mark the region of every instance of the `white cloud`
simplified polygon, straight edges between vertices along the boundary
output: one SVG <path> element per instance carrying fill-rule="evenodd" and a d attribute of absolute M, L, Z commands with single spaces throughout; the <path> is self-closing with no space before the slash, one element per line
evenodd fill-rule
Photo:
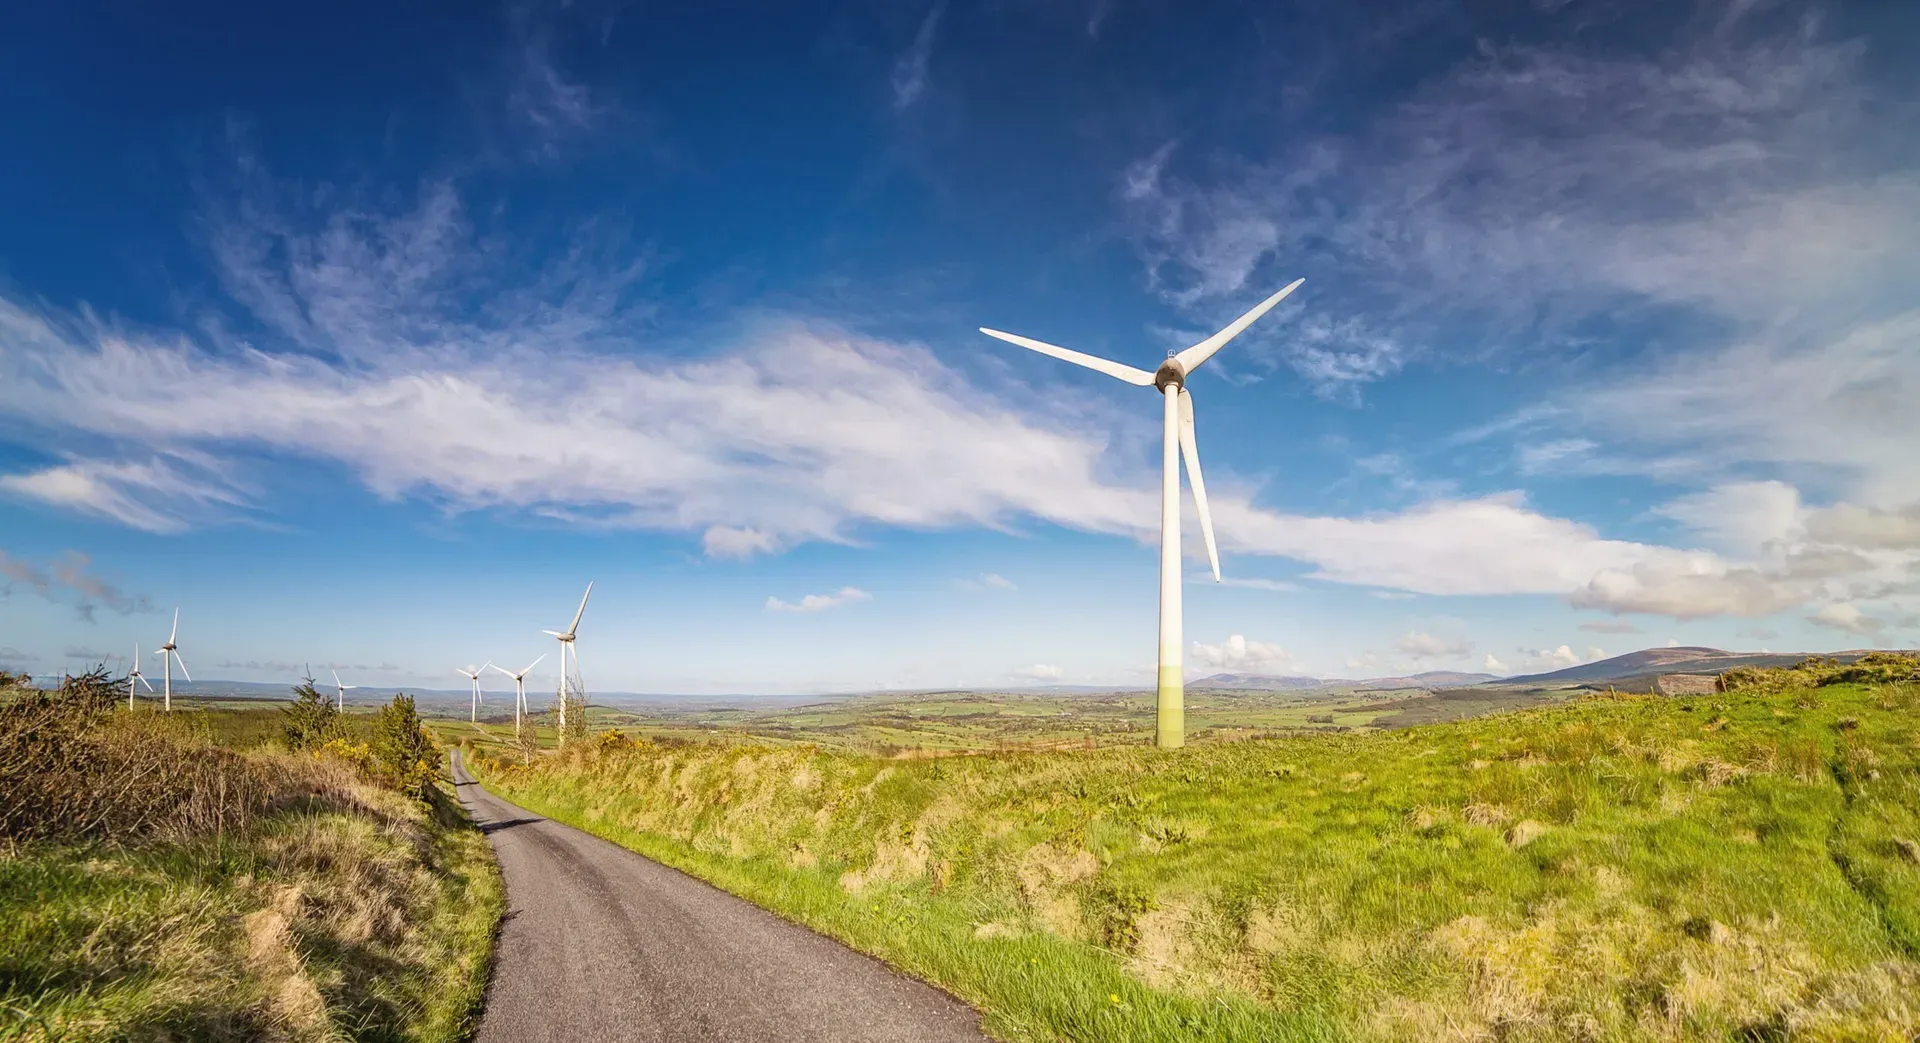
<path fill-rule="evenodd" d="M 1487 653 L 1483 662 L 1483 668 L 1487 672 L 1499 675 L 1506 675 L 1511 672 L 1508 665 L 1491 653 Z"/>
<path fill-rule="evenodd" d="M 770 596 L 765 603 L 765 610 L 777 612 L 817 612 L 852 603 L 871 600 L 871 594 L 849 585 L 832 594 L 812 594 L 804 596 L 798 603 L 792 603 Z"/>
<path fill-rule="evenodd" d="M 776 552 L 780 547 L 778 539 L 771 534 L 748 528 L 735 528 L 724 526 L 712 526 L 703 535 L 703 549 L 708 556 L 718 558 L 749 558 L 756 554 Z"/>
<path fill-rule="evenodd" d="M 1230 576 L 1223 576 L 1216 585 L 1287 593 L 1300 591 L 1301 587 L 1297 583 L 1260 578 L 1238 578 Z"/>
<path fill-rule="evenodd" d="M 1528 669 L 1546 672 L 1580 665 L 1582 658 L 1567 645 L 1563 644 L 1553 649 L 1521 650 L 1523 665 Z"/>
<path fill-rule="evenodd" d="M 1586 657 L 1587 661 L 1592 662 L 1608 658 L 1608 653 L 1603 649 L 1596 646 L 1588 646 L 1586 650 Z"/>
<path fill-rule="evenodd" d="M 891 78 L 894 110 L 903 110 L 915 104 L 923 94 L 927 86 L 928 72 L 934 37 L 945 8 L 945 0 L 941 0 L 931 8 L 923 19 L 910 46 L 894 63 Z"/>
<path fill-rule="evenodd" d="M 1590 632 L 1608 634 L 1637 634 L 1642 632 L 1639 627 L 1629 621 L 1623 620 L 1596 620 L 1579 623 L 1579 629 Z"/>
<path fill-rule="evenodd" d="M 1053 682 L 1061 680 L 1065 674 L 1062 668 L 1056 665 L 1048 664 L 1035 664 L 1031 666 L 1015 671 L 1013 676 L 1026 679 Z"/>
<path fill-rule="evenodd" d="M 1200 665 L 1223 670 L 1263 670 L 1287 667 L 1293 665 L 1294 657 L 1290 652 L 1275 644 L 1247 640 L 1242 634 L 1230 635 L 1222 644 L 1212 645 L 1194 642 L 1192 646 L 1192 658 Z"/>
<path fill-rule="evenodd" d="M 209 320 L 198 339 L 0 300 L 0 417 L 75 453 L 56 468 L 0 477 L 4 491 L 164 532 L 263 510 L 246 476 L 299 459 L 343 467 L 380 497 L 424 500 L 448 511 L 527 512 L 578 524 L 696 533 L 712 557 L 748 557 L 811 541 L 853 542 L 862 526 L 1007 528 L 1028 517 L 1088 532 L 1157 539 L 1157 476 L 1108 452 L 1108 433 L 1081 416 L 1073 427 L 990 396 L 924 350 L 802 320 L 767 319 L 695 352 L 643 341 L 628 305 L 642 270 L 561 258 L 528 283 L 501 274 L 468 225 L 453 187 L 435 182 L 399 213 L 359 204 L 316 214 L 253 189 L 213 236 L 226 287 L 264 329 L 258 343 L 236 343 Z M 1228 552 L 1296 558 L 1319 580 L 1431 595 L 1552 594 L 1615 611 L 1759 614 L 1742 586 L 1745 565 L 1708 553 L 1605 538 L 1588 525 L 1534 511 L 1519 494 L 1434 499 L 1399 512 L 1353 517 L 1286 514 L 1254 505 L 1245 490 L 1219 479 L 1212 495 L 1220 541 Z M 1252 579 L 1233 584 L 1283 591 L 1290 584 Z"/>
<path fill-rule="evenodd" d="M 1416 660 L 1445 659 L 1463 656 L 1473 651 L 1473 642 L 1463 639 L 1453 639 L 1437 637 L 1424 631 L 1410 631 L 1397 640 L 1396 647 L 1400 652 Z"/>
<path fill-rule="evenodd" d="M 1814 624 L 1863 636 L 1870 636 L 1878 633 L 1886 627 L 1882 620 L 1866 615 L 1855 605 L 1848 603 L 1833 603 L 1822 606 L 1806 618 Z"/>
<path fill-rule="evenodd" d="M 996 573 L 983 573 L 978 577 L 979 582 L 986 587 L 1003 590 L 1014 590 L 1018 587 L 1010 580 Z"/>

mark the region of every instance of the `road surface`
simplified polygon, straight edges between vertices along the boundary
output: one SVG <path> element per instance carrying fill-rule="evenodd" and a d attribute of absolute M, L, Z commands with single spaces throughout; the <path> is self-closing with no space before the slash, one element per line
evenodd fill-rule
<path fill-rule="evenodd" d="M 489 837 L 505 878 L 509 908 L 499 940 L 477 1043 L 598 1043 L 602 1041 L 775 1043 L 983 1042 L 976 1014 L 960 1001 L 822 936 L 631 851 L 524 810 L 492 795 L 474 781 L 456 752 L 452 769 L 461 802 Z"/>

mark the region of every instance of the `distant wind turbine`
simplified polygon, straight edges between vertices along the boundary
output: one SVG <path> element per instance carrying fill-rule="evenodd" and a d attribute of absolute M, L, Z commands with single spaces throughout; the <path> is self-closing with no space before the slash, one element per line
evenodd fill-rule
<path fill-rule="evenodd" d="M 998 339 L 1095 370 L 1138 386 L 1153 386 L 1164 398 L 1159 641 L 1156 717 L 1156 745 L 1167 749 L 1184 745 L 1184 685 L 1182 655 L 1182 605 L 1180 579 L 1180 461 L 1183 456 L 1215 581 L 1220 579 L 1217 549 L 1197 454 L 1191 393 L 1184 387 L 1187 376 L 1305 281 L 1298 278 L 1210 337 L 1171 355 L 1152 373 L 1137 368 L 1023 337 L 982 327 L 981 332 Z"/>
<path fill-rule="evenodd" d="M 154 690 L 150 683 L 145 678 L 139 667 L 139 656 L 138 645 L 136 641 L 128 677 L 129 689 L 129 696 L 128 707 L 130 711 L 134 709 L 135 703 L 135 682 L 144 685 L 151 694 Z"/>
<path fill-rule="evenodd" d="M 494 664 L 488 664 L 495 670 L 513 679 L 516 686 L 515 719 L 515 732 L 517 737 L 520 733 L 523 715 L 527 712 L 525 689 L 525 677 L 545 658 L 543 654 L 521 671 L 516 673 Z"/>
<path fill-rule="evenodd" d="M 490 661 L 485 665 L 480 667 L 456 668 L 456 672 L 467 677 L 471 683 L 471 703 L 470 718 L 473 723 L 477 723 L 477 709 L 482 699 L 482 694 L 479 682 L 479 674 L 492 665 Z"/>
<path fill-rule="evenodd" d="M 163 658 L 163 681 L 164 687 L 163 708 L 170 713 L 171 693 L 171 669 L 173 664 L 177 662 L 186 681 L 191 682 L 191 678 L 177 650 L 177 634 L 179 618 L 179 610 L 177 606 L 172 629 L 168 641 L 155 653 Z"/>
<path fill-rule="evenodd" d="M 584 682 L 580 675 L 575 642 L 578 628 L 593 587 L 590 581 L 576 614 L 566 631 L 562 632 L 547 630 L 542 632 L 557 639 L 560 643 L 559 722 L 560 741 L 564 743 L 567 732 L 566 710 L 569 699 L 569 676 L 578 684 L 576 689 L 585 699 Z M 570 676 L 568 667 L 570 655 L 572 671 Z"/>
<path fill-rule="evenodd" d="M 336 682 L 337 694 L 337 700 L 336 707 L 337 711 L 343 710 L 344 706 L 344 691 L 356 689 L 359 686 L 352 686 L 344 685 L 338 675 L 337 670 L 333 670 L 332 672 Z"/>

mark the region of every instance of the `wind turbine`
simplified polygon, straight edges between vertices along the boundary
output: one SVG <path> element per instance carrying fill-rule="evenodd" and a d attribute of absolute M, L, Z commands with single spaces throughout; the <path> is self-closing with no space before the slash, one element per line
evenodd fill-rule
<path fill-rule="evenodd" d="M 520 733 L 522 717 L 526 710 L 525 677 L 545 658 L 544 653 L 526 668 L 516 673 L 494 664 L 488 664 L 495 670 L 512 678 L 516 685 L 515 724 L 516 736 Z"/>
<path fill-rule="evenodd" d="M 150 694 L 154 691 L 150 683 L 145 678 L 139 667 L 139 657 L 138 645 L 136 641 L 128 677 L 129 689 L 129 698 L 128 705 L 129 711 L 134 710 L 135 688 L 135 682 L 145 685 Z"/>
<path fill-rule="evenodd" d="M 336 682 L 337 694 L 337 702 L 336 707 L 337 711 L 343 711 L 344 707 L 344 690 L 355 690 L 359 686 L 347 686 L 342 683 L 337 673 L 337 669 L 332 671 Z"/>
<path fill-rule="evenodd" d="M 572 677 L 584 699 L 584 683 L 580 676 L 575 642 L 577 630 L 593 586 L 590 580 L 575 616 L 565 632 L 542 631 L 560 642 L 559 716 L 558 720 L 559 740 L 564 743 L 567 732 L 566 710 L 569 699 L 569 681 L 568 662 L 570 654 L 572 661 Z"/>
<path fill-rule="evenodd" d="M 998 339 L 1095 370 L 1141 387 L 1152 386 L 1164 396 L 1163 429 L 1159 643 L 1156 715 L 1156 745 L 1167 749 L 1184 745 L 1184 687 L 1182 653 L 1182 610 L 1180 576 L 1180 457 L 1184 458 L 1213 575 L 1219 580 L 1218 554 L 1197 454 L 1191 393 L 1184 387 L 1187 376 L 1303 283 L 1298 278 L 1210 337 L 1169 356 L 1154 373 L 1035 340 L 986 328 L 980 331 Z"/>
<path fill-rule="evenodd" d="M 456 668 L 456 672 L 467 677 L 471 683 L 471 705 L 470 718 L 472 722 L 477 724 L 477 708 L 482 698 L 481 688 L 478 680 L 479 676 L 487 667 L 492 665 L 489 660 L 489 664 L 480 667 Z"/>
<path fill-rule="evenodd" d="M 169 640 L 154 653 L 162 657 L 164 685 L 163 708 L 170 713 L 171 687 L 171 667 L 176 661 L 180 667 L 184 679 L 190 682 L 191 678 L 178 652 L 176 644 L 179 614 L 177 607 Z"/>

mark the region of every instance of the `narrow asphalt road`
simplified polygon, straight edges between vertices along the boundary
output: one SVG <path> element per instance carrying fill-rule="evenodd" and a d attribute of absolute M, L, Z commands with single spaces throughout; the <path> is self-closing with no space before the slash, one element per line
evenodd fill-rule
<path fill-rule="evenodd" d="M 451 767 L 461 802 L 489 837 L 504 875 L 510 909 L 502 926 L 478 1043 L 641 1041 L 768 1043 L 895 1041 L 983 1041 L 976 1014 L 957 1000 L 821 935 L 602 839 L 523 810 L 489 793 L 473 779 L 456 753 Z"/>

